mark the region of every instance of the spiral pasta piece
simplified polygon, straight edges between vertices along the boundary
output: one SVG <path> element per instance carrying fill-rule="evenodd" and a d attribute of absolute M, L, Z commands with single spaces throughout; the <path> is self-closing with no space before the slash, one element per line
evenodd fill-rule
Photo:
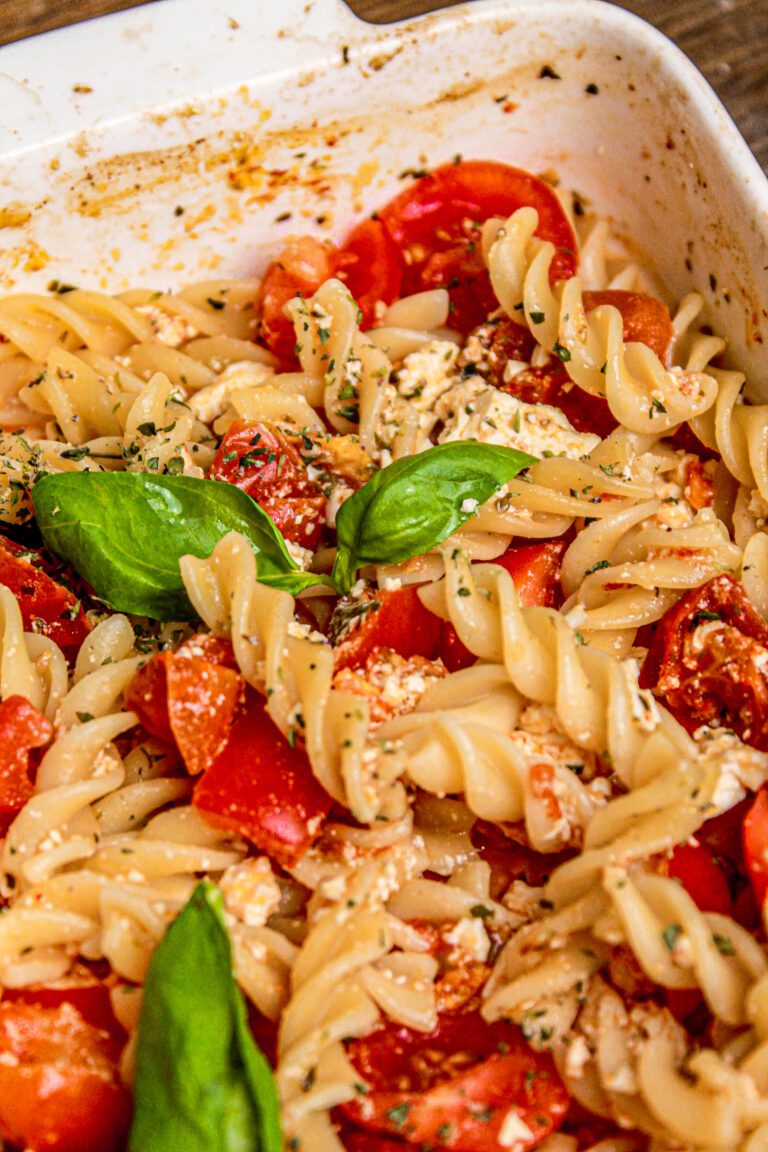
<path fill-rule="evenodd" d="M 581 283 L 577 276 L 551 288 L 549 273 L 555 250 L 553 245 L 534 237 L 539 215 L 533 208 L 521 208 L 505 222 L 489 221 L 484 227 L 483 244 L 492 285 L 503 309 L 515 323 L 528 327 L 542 348 L 557 353 L 573 382 L 590 394 L 604 397 L 617 420 L 632 432 L 662 434 L 678 424 L 701 415 L 714 405 L 718 389 L 717 381 L 707 373 L 665 368 L 651 349 L 641 343 L 624 343 L 622 315 L 612 305 L 602 305 L 589 314 L 584 307 Z"/>
<path fill-rule="evenodd" d="M 357 696 L 332 688 L 333 659 L 330 647 L 292 633 L 294 606 L 292 596 L 258 583 L 255 556 L 245 538 L 232 532 L 219 541 L 208 560 L 187 556 L 181 559 L 181 570 L 188 595 L 200 616 L 216 635 L 230 636 L 237 661 L 247 682 L 266 692 L 268 713 L 286 736 L 291 728 L 302 730 L 313 772 L 328 792 L 351 809 L 358 820 L 368 823 L 385 809 L 393 816 L 402 811 L 404 799 L 396 764 L 373 772 L 373 762 L 365 755 L 368 730 L 368 705 Z"/>

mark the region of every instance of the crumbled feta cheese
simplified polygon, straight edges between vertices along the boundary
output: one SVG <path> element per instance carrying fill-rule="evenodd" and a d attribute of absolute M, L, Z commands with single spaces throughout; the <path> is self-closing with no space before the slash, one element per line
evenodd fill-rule
<path fill-rule="evenodd" d="M 565 1066 L 567 1076 L 576 1079 L 583 1077 L 585 1067 L 590 1059 L 589 1047 L 584 1037 L 579 1035 L 573 1038 L 571 1044 L 565 1049 Z"/>
<path fill-rule="evenodd" d="M 328 643 L 327 638 L 320 632 L 311 628 L 310 624 L 294 620 L 288 622 L 286 629 L 288 635 L 298 639 L 309 639 L 312 643 L 323 644 Z"/>
<path fill-rule="evenodd" d="M 575 459 L 588 455 L 601 440 L 596 434 L 577 432 L 559 409 L 543 404 L 528 404 L 487 385 L 476 378 L 470 378 L 441 395 L 436 412 L 445 425 L 438 442 L 471 439 L 521 450 L 538 457 L 549 455 L 562 455 Z"/>
<path fill-rule="evenodd" d="M 354 493 L 354 489 L 341 481 L 333 487 L 326 501 L 325 516 L 327 525 L 332 528 L 335 528 L 337 515 L 341 507 Z"/>
<path fill-rule="evenodd" d="M 519 1115 L 516 1109 L 512 1109 L 506 1114 L 498 1135 L 498 1143 L 503 1148 L 512 1148 L 520 1141 L 530 1144 L 534 1137 L 532 1130 L 526 1125 Z"/>
<path fill-rule="evenodd" d="M 285 539 L 285 546 L 291 557 L 298 566 L 303 570 L 307 570 L 313 558 L 313 552 L 309 549 L 305 548 L 289 539 Z"/>
<path fill-rule="evenodd" d="M 262 856 L 249 859 L 226 869 L 221 878 L 220 883 L 226 909 L 249 926 L 263 926 L 280 905 L 281 895 L 279 885 L 274 875 L 268 857 Z"/>
<path fill-rule="evenodd" d="M 171 313 L 152 304 L 138 306 L 135 310 L 149 319 L 158 342 L 168 346 L 176 348 L 199 335 L 199 331 L 183 316 Z"/>
<path fill-rule="evenodd" d="M 477 509 L 479 505 L 479 500 L 471 498 L 467 498 L 461 502 L 461 512 L 467 514 L 473 514 Z"/>
<path fill-rule="evenodd" d="M 456 954 L 451 953 L 449 959 L 454 962 L 458 962 L 469 957 L 470 960 L 482 963 L 487 959 L 490 949 L 490 942 L 481 919 L 474 917 L 466 917 L 457 921 L 454 927 L 443 934 L 444 941 L 454 949 Z"/>
<path fill-rule="evenodd" d="M 201 421 L 210 424 L 226 411 L 231 396 L 237 391 L 262 385 L 266 380 L 274 375 L 274 369 L 261 363 L 249 361 L 238 361 L 230 364 L 223 370 L 214 382 L 198 390 L 188 401 L 190 409 Z"/>
<path fill-rule="evenodd" d="M 410 402 L 421 413 L 431 415 L 434 423 L 433 413 L 436 401 L 450 387 L 456 382 L 455 368 L 459 350 L 456 344 L 446 341 L 433 341 L 405 357 L 400 370 L 396 372 L 394 378 L 399 395 Z"/>

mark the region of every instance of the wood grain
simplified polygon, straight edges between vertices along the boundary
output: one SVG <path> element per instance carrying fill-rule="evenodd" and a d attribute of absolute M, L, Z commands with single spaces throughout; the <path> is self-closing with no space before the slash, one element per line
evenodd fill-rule
<path fill-rule="evenodd" d="M 620 6 L 646 19 L 676 41 L 703 73 L 721 97 L 764 169 L 768 172 L 768 0 L 613 0 Z M 0 0 L 0 44 L 99 15 L 137 6 L 144 0 Z M 385 23 L 449 6 L 450 0 L 350 0 L 350 5 L 359 16 L 377 23 Z M 255 4 L 274 0 L 253 0 Z"/>

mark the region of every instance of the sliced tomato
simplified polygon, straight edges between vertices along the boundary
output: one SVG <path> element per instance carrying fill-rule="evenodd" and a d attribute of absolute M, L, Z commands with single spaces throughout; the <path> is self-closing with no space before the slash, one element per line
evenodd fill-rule
<path fill-rule="evenodd" d="M 487 1024 L 477 1012 L 443 1016 L 435 1030 L 428 1035 L 390 1024 L 348 1046 L 347 1054 L 369 1089 L 368 1093 L 340 1107 L 347 1120 L 360 1128 L 396 1137 L 410 1145 L 429 1145 L 435 1149 L 451 1148 L 455 1152 L 503 1152 L 502 1130 L 512 1112 L 522 1124 L 515 1134 L 515 1147 L 521 1150 L 536 1147 L 562 1123 L 570 1101 L 549 1055 L 530 1050 L 517 1026 L 504 1021 Z"/>
<path fill-rule="evenodd" d="M 551 242 L 557 247 L 550 274 L 553 282 L 573 275 L 577 266 L 575 238 L 569 222 L 553 189 L 532 174 L 499 162 L 474 160 L 438 167 L 398 195 L 377 215 L 402 255 L 403 266 L 402 295 L 437 287 L 447 288 L 451 301 L 450 326 L 466 334 L 498 307 L 482 257 L 479 226 L 490 217 L 507 217 L 522 206 L 535 207 L 539 214 L 538 236 Z"/>
<path fill-rule="evenodd" d="M 13 592 L 19 604 L 25 630 L 39 632 L 51 638 L 69 655 L 74 654 L 90 631 L 90 626 L 79 599 L 70 591 L 45 572 L 40 552 L 27 549 L 4 536 L 0 536 L 0 582 Z"/>
<path fill-rule="evenodd" d="M 744 857 L 750 880 L 758 907 L 762 911 L 768 891 L 768 787 L 763 786 L 757 794 L 745 817 L 743 825 L 743 839 Z"/>
<path fill-rule="evenodd" d="M 399 296 L 402 277 L 402 269 L 398 250 L 380 220 L 375 218 L 369 218 L 356 226 L 341 246 L 338 263 L 341 267 L 338 274 L 346 283 L 362 314 L 361 327 L 368 328 L 376 318 L 376 307 L 379 302 L 389 305 Z"/>
<path fill-rule="evenodd" d="M 503 567 L 511 575 L 516 587 L 520 601 L 526 607 L 534 606 L 555 607 L 560 597 L 559 575 L 566 543 L 560 539 L 532 545 L 512 545 L 504 554 L 492 562 Z M 450 672 L 471 666 L 476 659 L 463 644 L 451 622 L 442 622 L 439 656 Z"/>
<path fill-rule="evenodd" d="M 209 473 L 210 479 L 228 482 L 242 489 L 256 501 L 271 518 L 285 539 L 313 550 L 317 547 L 324 521 L 326 501 L 320 485 L 309 479 L 306 466 L 298 450 L 288 437 L 274 425 L 258 422 L 234 421 L 220 445 Z"/>
<path fill-rule="evenodd" d="M 687 593 L 660 621 L 641 671 L 641 686 L 653 688 L 679 720 L 691 731 L 703 724 L 712 723 L 732 728 L 748 743 L 762 750 L 768 750 L 768 678 L 764 670 L 768 662 L 768 628 L 749 600 L 740 582 L 730 575 L 720 575 Z"/>
<path fill-rule="evenodd" d="M 0 837 L 4 836 L 14 818 L 35 792 L 30 775 L 30 753 L 45 746 L 53 736 L 53 727 L 44 715 L 22 696 L 14 695 L 0 703 Z"/>
<path fill-rule="evenodd" d="M 86 1022 L 70 1003 L 48 1008 L 4 1000 L 0 1004 L 0 1137 L 31 1152 L 116 1152 L 123 1147 L 130 1116 L 130 1095 L 119 1082 L 109 1036 Z"/>
<path fill-rule="evenodd" d="M 362 668 L 374 650 L 382 648 L 392 649 L 406 659 L 417 655 L 433 660 L 440 644 L 441 621 L 424 607 L 414 586 L 406 586 L 397 590 L 377 592 L 376 596 L 357 601 L 346 601 L 339 605 L 331 621 L 330 632 L 338 638 L 334 648 L 334 665 L 337 671 L 343 668 Z"/>
<path fill-rule="evenodd" d="M 642 342 L 652 349 L 663 363 L 674 334 L 671 318 L 667 307 L 655 297 L 642 293 L 614 289 L 601 291 L 586 291 L 583 298 L 586 311 L 591 311 L 602 305 L 610 305 L 618 309 L 622 315 L 624 338 L 625 342 Z"/>
<path fill-rule="evenodd" d="M 313 775 L 306 752 L 299 743 L 292 747 L 265 712 L 256 694 L 249 692 L 244 709 L 235 722 L 226 746 L 195 787 L 192 802 L 212 823 L 246 838 L 286 867 L 295 864 L 310 846 L 320 831 L 333 801 Z"/>
<path fill-rule="evenodd" d="M 126 706 L 135 711 L 144 727 L 162 740 L 176 745 L 190 774 L 197 775 L 211 765 L 225 746 L 229 738 L 236 713 L 244 699 L 244 681 L 239 672 L 227 664 L 231 658 L 231 647 L 225 642 L 212 642 L 203 636 L 200 645 L 188 641 L 175 653 L 165 652 L 154 655 L 137 674 L 125 693 Z M 209 655 L 220 659 L 208 659 Z"/>
<path fill-rule="evenodd" d="M 258 336 L 281 361 L 284 367 L 293 367 L 296 363 L 295 345 L 296 339 L 293 323 L 285 316 L 284 307 L 297 294 L 308 298 L 328 279 L 337 273 L 337 254 L 332 244 L 321 242 L 311 236 L 302 236 L 288 242 L 276 260 L 269 265 L 262 281 L 257 300 L 260 317 Z"/>

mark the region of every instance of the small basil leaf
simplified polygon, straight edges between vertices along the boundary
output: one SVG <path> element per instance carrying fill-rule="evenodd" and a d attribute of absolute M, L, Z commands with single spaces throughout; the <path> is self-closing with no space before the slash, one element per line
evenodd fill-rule
<path fill-rule="evenodd" d="M 257 556 L 259 581 L 295 594 L 311 584 L 323 582 L 321 577 L 302 572 L 293 561 L 275 524 L 251 497 L 235 486 L 224 482 L 186 477 L 120 472 L 77 472 L 44 476 L 33 488 L 34 513 L 47 548 L 71 564 L 91 586 L 98 597 L 116 610 L 163 620 L 195 619 L 195 612 L 187 597 L 179 568 L 179 559 L 188 553 L 204 559 L 211 554 L 217 542 L 232 529 L 246 536 Z"/>
<path fill-rule="evenodd" d="M 221 893 L 213 884 L 201 882 L 156 949 L 148 971 L 138 1031 L 134 1088 L 134 1113 L 128 1152 L 169 1152 L 174 1149 L 190 1152 L 281 1152 L 282 1145 L 276 1089 L 270 1067 L 250 1035 L 243 998 L 233 976 L 231 946 L 223 919 Z"/>
<path fill-rule="evenodd" d="M 477 507 L 522 470 L 536 462 L 536 458 L 512 449 L 470 441 L 447 443 L 395 462 L 379 472 L 341 506 L 336 522 L 338 549 L 333 575 L 340 592 L 349 592 L 359 567 L 374 563 L 398 563 L 424 553 L 440 543 L 470 519 Z"/>

